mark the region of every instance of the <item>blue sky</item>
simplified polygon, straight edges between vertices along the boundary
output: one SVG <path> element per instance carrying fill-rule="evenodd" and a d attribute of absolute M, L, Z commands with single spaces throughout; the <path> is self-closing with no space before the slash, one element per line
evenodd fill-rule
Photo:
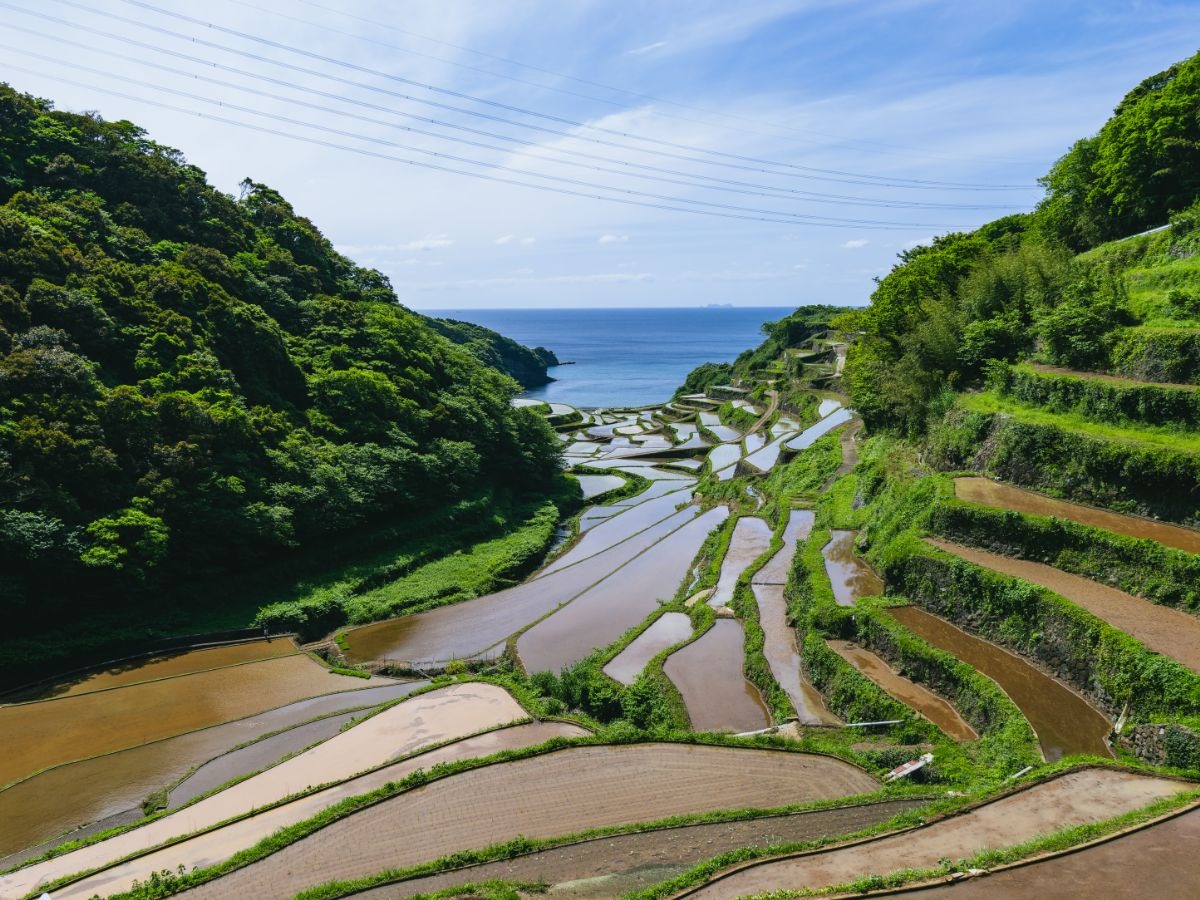
<path fill-rule="evenodd" d="M 67 108 L 137 121 L 161 142 L 180 148 L 219 188 L 233 193 L 246 175 L 279 189 L 346 254 L 389 275 L 402 302 L 417 308 L 615 306 L 862 304 L 900 250 L 947 230 L 967 228 L 1037 202 L 1036 178 L 1077 138 L 1095 132 L 1128 88 L 1198 49 L 1200 30 L 1195 2 L 937 2 L 926 0 L 749 2 L 580 0 L 347 2 L 332 0 L 211 0 L 202 5 L 174 0 L 3 0 L 0 15 L 0 78 Z M 343 147 L 453 165 L 433 152 L 477 160 L 461 167 L 497 178 L 571 188 L 563 179 L 589 182 L 580 192 L 637 199 L 632 190 L 670 199 L 643 201 L 716 212 L 738 205 L 752 221 L 607 202 L 441 172 L 351 152 Z M 195 112 L 308 136 L 340 147 L 301 142 L 200 117 Z M 411 114 L 493 133 L 488 139 L 416 122 Z M 852 221 L 825 228 L 799 218 L 811 215 Z M 191 61 L 121 41 L 120 37 L 195 57 Z M 217 29 L 213 25 L 305 51 L 306 55 Z M 432 93 L 396 78 L 428 84 L 469 97 Z M 447 133 L 489 144 L 490 149 L 450 142 Z M 496 118 L 429 107 L 427 99 Z M 928 183 L 1020 187 L 1001 191 Z M 402 130 L 404 125 L 436 132 L 435 138 Z M 163 15 L 159 9 L 190 15 L 195 23 Z M 293 120 L 263 119 L 247 109 Z M 820 176 L 813 168 L 854 176 Z M 193 93 L 216 103 L 159 90 Z"/>

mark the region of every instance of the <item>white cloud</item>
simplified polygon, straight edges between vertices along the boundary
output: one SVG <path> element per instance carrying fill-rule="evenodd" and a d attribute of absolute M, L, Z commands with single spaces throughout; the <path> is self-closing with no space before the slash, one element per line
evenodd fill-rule
<path fill-rule="evenodd" d="M 532 236 L 528 237 L 520 238 L 520 243 L 527 246 L 532 245 L 537 242 L 537 238 Z"/>
<path fill-rule="evenodd" d="M 660 40 L 644 46 L 627 51 L 627 55 L 641 55 L 646 54 L 667 46 L 667 42 Z"/>
<path fill-rule="evenodd" d="M 844 249 L 858 249 L 867 246 L 870 242 L 866 239 L 853 239 L 845 242 L 840 246 Z"/>
<path fill-rule="evenodd" d="M 931 245 L 934 240 L 933 236 L 923 238 L 909 241 L 902 245 L 902 249 L 907 250 L 911 250 L 923 245 Z"/>
<path fill-rule="evenodd" d="M 507 234 L 495 239 L 494 243 L 499 246 L 503 246 L 513 242 L 513 241 L 517 240 L 517 236 L 512 234 Z"/>
<path fill-rule="evenodd" d="M 627 243 L 629 239 L 629 235 L 605 234 L 596 241 L 600 244 Z"/>
<path fill-rule="evenodd" d="M 429 234 L 424 237 L 402 245 L 402 249 L 413 250 L 428 251 L 434 249 L 447 247 L 456 243 L 454 239 L 449 238 L 447 234 Z"/>

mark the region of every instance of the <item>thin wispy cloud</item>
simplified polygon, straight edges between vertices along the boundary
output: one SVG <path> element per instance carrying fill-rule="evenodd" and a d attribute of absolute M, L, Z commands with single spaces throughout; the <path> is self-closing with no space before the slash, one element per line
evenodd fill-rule
<path fill-rule="evenodd" d="M 406 244 L 401 245 L 402 249 L 409 250 L 427 251 L 447 247 L 454 245 L 457 242 L 444 233 L 438 234 L 429 234 L 422 238 L 411 241 Z"/>
<path fill-rule="evenodd" d="M 842 249 L 859 249 L 867 246 L 870 242 L 866 239 L 851 239 L 841 244 Z"/>
<path fill-rule="evenodd" d="M 597 243 L 604 244 L 627 243 L 629 240 L 629 235 L 605 234 L 599 237 Z"/>
<path fill-rule="evenodd" d="M 649 53 L 667 46 L 667 42 L 661 40 L 627 51 L 627 55 L 643 55 Z"/>

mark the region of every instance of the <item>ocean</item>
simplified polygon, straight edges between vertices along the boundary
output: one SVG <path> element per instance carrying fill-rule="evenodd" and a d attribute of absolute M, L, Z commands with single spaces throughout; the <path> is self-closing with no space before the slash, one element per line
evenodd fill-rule
<path fill-rule="evenodd" d="M 703 362 L 730 362 L 744 350 L 755 347 L 762 341 L 761 324 L 785 317 L 792 309 L 781 307 L 703 307 L 697 308 L 573 309 L 501 309 L 421 310 L 424 314 L 472 322 L 493 329 L 529 347 L 542 346 L 552 349 L 561 361 L 575 363 L 549 369 L 553 383 L 526 391 L 525 396 L 582 407 L 651 405 L 667 401 L 689 372 Z"/>

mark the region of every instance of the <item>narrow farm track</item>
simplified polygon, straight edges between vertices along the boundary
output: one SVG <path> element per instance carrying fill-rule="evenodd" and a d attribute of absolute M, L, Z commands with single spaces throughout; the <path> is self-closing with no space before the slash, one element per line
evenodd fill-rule
<path fill-rule="evenodd" d="M 547 838 L 599 826 L 625 824 L 720 809 L 768 808 L 875 791 L 879 782 L 860 769 L 832 758 L 780 751 L 674 744 L 573 747 L 529 759 L 488 766 L 436 781 L 339 821 L 268 857 L 186 894 L 190 898 L 283 898 L 321 882 L 363 877 L 389 867 L 406 866 L 466 848 L 479 848 L 520 835 Z"/>
<path fill-rule="evenodd" d="M 1128 377 L 1112 375 L 1107 373 L 1073 370 L 1068 368 L 1039 363 L 1030 363 L 1031 367 L 1037 371 L 1049 374 L 1064 375 L 1086 380 L 1097 380 L 1120 385 L 1132 385 L 1195 391 L 1198 386 L 1194 384 L 1144 381 Z"/>
<path fill-rule="evenodd" d="M 1058 517 L 1131 537 L 1154 540 L 1167 546 L 1193 553 L 1200 553 L 1200 530 L 1193 529 L 1052 498 L 1045 495 L 981 477 L 961 477 L 954 480 L 955 493 L 958 499 L 996 508 L 1034 515 Z"/>
<path fill-rule="evenodd" d="M 305 654 L 294 654 L 93 692 L 0 708 L 0 733 L 10 737 L 0 758 L 0 786 L 51 766 L 125 748 L 242 717 L 304 698 L 344 690 L 349 679 L 333 674 Z"/>
<path fill-rule="evenodd" d="M 1040 563 L 1005 556 L 933 538 L 926 542 L 955 556 L 1000 573 L 1030 581 L 1057 593 L 1113 626 L 1140 641 L 1149 649 L 1174 659 L 1196 672 L 1200 672 L 1200 619 L 1179 610 L 1159 605 L 1108 586 Z"/>
<path fill-rule="evenodd" d="M 339 781 L 417 749 L 523 719 L 527 713 L 502 688 L 482 683 L 461 683 L 412 698 L 303 753 L 238 784 L 141 827 L 0 878 L 0 897 L 18 896 L 59 877 L 108 865 L 130 854 L 144 852 L 172 838 L 189 834 L 280 800 L 306 787 Z M 345 794 L 333 798 L 314 796 L 276 810 L 273 820 L 287 823 L 302 820 Z M 188 866 L 196 864 L 191 841 L 171 849 L 175 857 Z M 221 842 L 224 829 L 199 838 L 200 844 Z M 148 875 L 136 862 L 129 867 Z"/>
<path fill-rule="evenodd" d="M 140 804 L 149 794 L 173 784 L 192 769 L 262 735 L 296 727 L 305 722 L 343 710 L 361 709 L 401 698 L 426 682 L 404 682 L 339 692 L 297 702 L 240 719 L 115 752 L 58 766 L 18 783 L 0 793 L 0 854 L 8 855 L 56 837 L 86 822 L 91 826 L 70 833 L 72 839 L 84 837 L 102 827 L 89 827 L 128 812 L 133 816 L 121 816 L 123 823 L 141 818 Z M 15 864 L 19 860 L 5 859 L 0 868 Z"/>
<path fill-rule="evenodd" d="M 739 897 L 784 889 L 813 890 L 846 883 L 867 875 L 881 875 L 908 868 L 934 868 L 942 858 L 963 859 L 985 848 L 1003 848 L 1067 827 L 1109 819 L 1188 789 L 1187 783 L 1115 770 L 1090 769 L 1072 772 L 920 828 L 829 849 L 774 860 L 753 863 L 734 869 L 681 896 L 711 898 Z"/>
<path fill-rule="evenodd" d="M 1193 807 L 1186 812 L 1151 823 L 1122 835 L 1044 859 L 999 870 L 983 876 L 961 879 L 953 883 L 922 886 L 898 892 L 892 895 L 920 900 L 990 900 L 1000 897 L 1020 898 L 1035 897 L 1039 900 L 1076 900 L 1080 897 L 1101 897 L 1111 900 L 1200 896 L 1200 866 L 1196 866 L 1195 847 L 1200 844 L 1200 809 Z"/>
<path fill-rule="evenodd" d="M 855 832 L 925 804 L 926 800 L 893 800 L 874 803 L 730 822 L 703 824 L 654 830 L 593 839 L 511 859 L 400 882 L 353 895 L 356 900 L 388 900 L 489 879 L 548 883 L 554 898 L 610 898 L 660 882 L 718 854 L 748 847 L 767 847 L 813 840 L 826 836 Z"/>

